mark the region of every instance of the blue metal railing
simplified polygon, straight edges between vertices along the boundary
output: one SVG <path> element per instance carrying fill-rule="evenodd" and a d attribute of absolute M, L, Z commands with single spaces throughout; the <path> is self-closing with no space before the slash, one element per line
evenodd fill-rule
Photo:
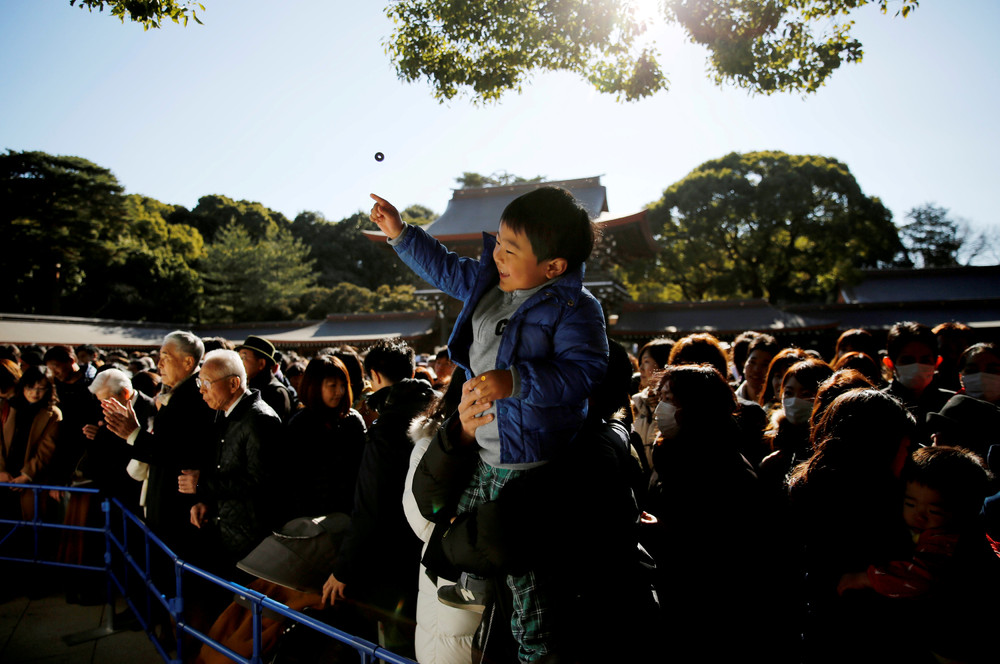
<path fill-rule="evenodd" d="M 395 654 L 378 645 L 340 630 L 277 602 L 258 592 L 221 578 L 180 559 L 137 517 L 129 511 L 116 499 L 104 499 L 101 504 L 104 521 L 103 527 L 70 525 L 43 521 L 39 507 L 41 493 L 51 490 L 82 494 L 99 494 L 96 489 L 40 485 L 0 483 L 0 490 L 15 488 L 34 492 L 34 517 L 30 520 L 0 519 L 0 524 L 13 526 L 0 537 L 0 560 L 27 562 L 106 573 L 108 602 L 111 606 L 115 591 L 124 598 L 133 615 L 146 632 L 161 658 L 171 664 L 180 664 L 183 659 L 183 634 L 188 635 L 241 664 L 260 664 L 262 660 L 261 646 L 262 616 L 265 609 L 350 646 L 358 652 L 362 664 L 370 664 L 378 659 L 395 664 L 415 664 L 412 660 Z M 232 592 L 250 606 L 252 618 L 252 652 L 249 658 L 234 651 L 191 626 L 184 620 L 184 575 L 194 576 Z M 43 557 L 39 541 L 41 534 L 47 531 L 75 531 L 103 534 L 105 541 L 104 566 L 61 562 Z M 151 621 L 154 600 L 169 614 L 176 629 L 176 653 L 173 658 L 154 636 Z M 173 568 L 175 585 L 173 597 L 169 597 L 154 584 L 151 571 L 155 555 L 170 561 Z M 21 529 L 29 529 L 32 535 L 31 553 L 28 557 L 4 556 L 4 544 Z M 140 581 L 143 588 L 144 606 L 140 607 L 134 592 L 130 592 Z M 130 532 L 142 538 L 142 546 L 138 547 L 132 540 Z M 112 563 L 116 556 L 125 563 L 119 571 Z M 109 624 L 99 635 L 114 633 Z M 120 520 L 112 518 L 112 509 L 120 513 Z M 136 560 L 136 549 L 143 560 Z M 117 533 L 113 526 L 121 526 Z"/>

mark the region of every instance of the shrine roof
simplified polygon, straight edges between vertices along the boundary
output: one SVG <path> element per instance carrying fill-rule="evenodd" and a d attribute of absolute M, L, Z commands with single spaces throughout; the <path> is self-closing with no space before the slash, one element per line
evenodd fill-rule
<path fill-rule="evenodd" d="M 592 219 L 608 211 L 606 189 L 600 182 L 599 177 L 501 186 L 455 189 L 443 215 L 425 227 L 428 233 L 437 238 L 472 234 L 478 237 L 483 232 L 496 233 L 504 207 L 521 195 L 544 186 L 556 186 L 569 190 L 588 212 Z"/>

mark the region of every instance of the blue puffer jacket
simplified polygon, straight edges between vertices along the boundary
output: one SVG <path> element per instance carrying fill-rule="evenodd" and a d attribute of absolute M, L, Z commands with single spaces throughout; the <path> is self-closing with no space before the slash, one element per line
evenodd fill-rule
<path fill-rule="evenodd" d="M 603 378 L 608 363 L 608 344 L 601 305 L 582 284 L 584 269 L 582 265 L 548 287 L 541 289 L 518 309 L 504 330 L 496 364 L 497 369 L 516 369 L 521 380 L 518 397 L 496 400 L 496 409 L 501 441 L 501 464 L 529 463 L 550 460 L 559 448 L 574 436 L 586 417 L 588 397 L 593 387 Z M 490 234 L 483 233 L 484 248 L 481 260 L 461 257 L 450 251 L 419 227 L 410 226 L 402 239 L 394 247 L 403 261 L 421 277 L 447 294 L 465 303 L 450 337 L 449 350 L 452 360 L 462 367 L 471 379 L 470 348 L 473 339 L 472 314 L 483 295 L 499 283 L 499 274 L 492 256 L 496 240 Z"/>

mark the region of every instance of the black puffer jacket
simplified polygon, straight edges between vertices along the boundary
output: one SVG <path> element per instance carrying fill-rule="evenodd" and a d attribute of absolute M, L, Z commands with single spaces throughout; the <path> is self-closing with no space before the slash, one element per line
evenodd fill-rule
<path fill-rule="evenodd" d="M 287 467 L 284 480 L 290 499 L 290 510 L 284 520 L 305 516 L 317 516 L 338 512 L 351 514 L 356 483 L 366 440 L 366 428 L 361 415 L 352 408 L 341 418 L 330 408 L 316 409 L 306 408 L 299 411 L 293 416 L 286 429 L 286 447 L 288 454 L 283 460 Z"/>
<path fill-rule="evenodd" d="M 421 543 L 409 526 L 403 510 L 402 499 L 412 445 L 407 433 L 410 422 L 427 408 L 436 394 L 426 381 L 405 379 L 370 395 L 368 405 L 379 414 L 370 427 L 357 481 L 351 527 L 344 541 L 332 571 L 338 580 L 348 585 L 347 594 L 390 611 L 395 611 L 398 606 L 403 614 L 414 617 Z"/>
<path fill-rule="evenodd" d="M 271 475 L 276 466 L 276 453 L 283 434 L 280 418 L 262 399 L 255 389 L 242 399 L 227 419 L 216 449 L 216 466 L 199 482 L 199 491 L 204 490 L 203 498 L 209 506 L 212 514 L 218 517 L 219 530 L 226 555 L 234 563 L 246 555 L 276 528 L 275 516 L 281 513 Z"/>
<path fill-rule="evenodd" d="M 461 570 L 488 577 L 520 574 L 531 568 L 543 582 L 552 608 L 555 650 L 570 661 L 604 662 L 643 656 L 646 641 L 638 637 L 648 633 L 655 605 L 650 588 L 651 575 L 643 566 L 644 558 L 638 546 L 638 510 L 631 486 L 640 469 L 637 461 L 630 453 L 628 431 L 618 422 L 591 421 L 572 442 L 564 455 L 511 481 L 503 489 L 498 498 L 460 515 L 450 524 L 457 499 L 467 485 L 477 459 L 475 447 L 455 447 L 457 416 L 444 425 L 426 452 L 414 477 L 413 491 L 424 517 L 437 524 L 423 560 L 429 571 L 451 579 Z M 509 625 L 509 609 L 504 594 L 505 582 L 499 581 L 497 603 L 486 616 L 496 615 L 493 624 Z M 491 634 L 481 630 L 476 643 L 487 642 L 491 657 L 506 650 Z"/>

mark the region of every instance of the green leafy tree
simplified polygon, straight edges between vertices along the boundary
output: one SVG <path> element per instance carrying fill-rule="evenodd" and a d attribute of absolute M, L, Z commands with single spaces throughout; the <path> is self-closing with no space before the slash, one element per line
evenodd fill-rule
<path fill-rule="evenodd" d="M 373 290 L 343 281 L 331 288 L 320 288 L 310 299 L 309 318 L 321 318 L 329 314 L 364 313 L 372 313 L 406 311 L 417 311 L 429 308 L 427 304 L 415 296 L 415 288 L 411 285 L 391 286 L 384 284 Z"/>
<path fill-rule="evenodd" d="M 118 18 L 124 23 L 126 19 L 141 24 L 145 30 L 152 28 L 160 28 L 163 20 L 168 19 L 175 23 L 187 25 L 189 18 L 200 24 L 202 23 L 198 18 L 195 8 L 205 11 L 204 6 L 198 2 L 194 2 L 171 0 L 69 0 L 70 5 L 85 8 L 92 12 L 96 9 L 102 13 L 107 6 L 111 15 Z"/>
<path fill-rule="evenodd" d="M 202 317 L 205 322 L 229 322 L 291 319 L 303 313 L 306 300 L 315 286 L 314 263 L 308 259 L 308 248 L 285 228 L 268 229 L 262 238 L 256 239 L 242 226 L 233 220 L 217 232 L 214 242 L 208 245 L 201 272 L 205 286 L 205 306 Z"/>
<path fill-rule="evenodd" d="M 418 205 L 412 205 L 404 209 L 401 213 L 401 217 L 406 223 L 417 225 L 426 225 L 436 220 L 439 216 L 428 207 L 416 204 Z"/>
<path fill-rule="evenodd" d="M 982 258 L 997 261 L 998 235 L 995 229 L 974 231 L 968 222 L 951 216 L 948 209 L 928 203 L 911 209 L 905 217 L 911 221 L 900 227 L 899 233 L 910 260 L 917 268 L 936 268 L 969 265 Z"/>
<path fill-rule="evenodd" d="M 537 183 L 544 182 L 546 178 L 540 175 L 532 178 L 526 178 L 503 171 L 499 171 L 488 175 L 484 175 L 474 172 L 464 172 L 462 176 L 456 178 L 456 182 L 461 185 L 461 188 L 477 188 L 497 186 L 503 186 L 515 184 Z"/>
<path fill-rule="evenodd" d="M 527 0 L 483 0 L 479 2 L 455 2 L 451 0 L 404 0 L 387 4 L 385 10 L 396 26 L 386 46 L 401 78 L 410 82 L 427 78 L 439 99 L 451 99 L 461 92 L 470 92 L 477 101 L 493 101 L 509 90 L 519 90 L 532 71 L 571 71 L 591 81 L 599 90 L 632 100 L 663 88 L 666 83 L 653 51 L 640 47 L 638 38 L 645 29 L 622 0 L 552 0 L 544 3 Z"/>
<path fill-rule="evenodd" d="M 402 81 L 427 81 L 441 102 L 465 93 L 475 102 L 493 102 L 509 91 L 519 91 L 535 71 L 569 71 L 587 80 L 599 91 L 632 102 L 666 89 L 669 83 L 661 68 L 655 43 L 646 36 L 650 21 L 641 17 L 633 0 L 482 0 L 475 2 L 448 0 L 392 0 L 383 9 L 395 27 L 384 45 Z M 905 17 L 919 5 L 919 0 L 659 0 L 660 19 L 683 27 L 690 41 L 707 49 L 709 76 L 719 84 L 732 84 L 755 93 L 814 92 L 843 64 L 861 62 L 863 46 L 851 33 L 853 22 L 845 18 L 864 5 L 875 4 L 885 13 L 895 6 L 895 15 Z M 189 17 L 200 23 L 195 9 L 205 10 L 200 3 L 175 0 L 71 0 L 69 4 L 102 11 L 106 6 L 113 16 L 157 29 L 165 18 L 186 25 Z"/>
<path fill-rule="evenodd" d="M 372 290 L 383 284 L 393 286 L 417 283 L 417 279 L 386 244 L 372 242 L 361 231 L 375 229 L 367 213 L 360 213 L 336 222 L 328 221 L 318 212 L 304 212 L 299 214 L 291 224 L 291 232 L 309 248 L 309 257 L 317 266 L 317 284 L 330 289 L 344 281 Z"/>
<path fill-rule="evenodd" d="M 401 79 L 409 81 L 427 80 L 440 101 L 465 93 L 478 102 L 493 101 L 509 90 L 518 91 L 533 71 L 568 71 L 584 77 L 600 92 L 615 95 L 619 100 L 634 101 L 666 89 L 668 82 L 661 70 L 655 45 L 644 38 L 647 27 L 630 0 L 483 0 L 479 2 L 456 2 L 452 0 L 398 0 L 384 9 L 396 26 L 386 46 Z M 664 0 L 659 4 L 663 19 L 682 27 L 691 41 L 708 49 L 708 74 L 718 83 L 733 84 L 756 93 L 815 92 L 841 64 L 861 61 L 863 45 L 851 35 L 852 22 L 843 18 L 851 12 L 874 1 L 887 13 L 891 0 Z M 918 0 L 899 0 L 897 14 L 904 17 L 918 5 Z"/>
<path fill-rule="evenodd" d="M 3 271 L 8 280 L 5 309 L 19 312 L 49 314 L 69 313 L 86 314 L 91 308 L 84 288 L 89 273 L 105 268 L 114 258 L 114 248 L 109 239 L 117 237 L 123 228 L 123 188 L 109 170 L 79 157 L 50 155 L 43 152 L 17 152 L 9 150 L 0 156 L 0 235 L 3 239 Z"/>
<path fill-rule="evenodd" d="M 174 223 L 183 223 L 198 229 L 206 242 L 212 242 L 220 229 L 232 222 L 244 227 L 253 239 L 260 239 L 280 228 L 288 228 L 291 223 L 282 213 L 270 209 L 258 202 L 242 200 L 236 201 L 221 195 L 208 195 L 200 198 L 197 206 L 189 212 L 182 207 L 169 218 Z"/>
<path fill-rule="evenodd" d="M 86 284 L 93 315 L 106 318 L 184 322 L 193 321 L 197 316 L 202 290 L 201 280 L 195 266 L 204 255 L 204 242 L 199 232 L 190 226 L 168 222 L 183 208 L 138 195 L 128 195 L 123 202 L 125 224 L 117 238 L 113 240 L 114 254 L 106 269 L 90 273 Z"/>
<path fill-rule="evenodd" d="M 735 153 L 704 163 L 665 191 L 663 198 L 649 207 L 649 223 L 662 249 L 655 260 L 634 262 L 623 270 L 630 285 L 652 282 L 677 286 L 686 300 L 751 297 L 786 302 L 830 299 L 838 282 L 855 279 L 859 268 L 884 266 L 895 261 L 902 248 L 890 213 L 877 198 L 866 197 L 845 165 L 832 158 L 808 155 L 790 155 L 779 152 L 757 152 L 742 154 Z"/>

